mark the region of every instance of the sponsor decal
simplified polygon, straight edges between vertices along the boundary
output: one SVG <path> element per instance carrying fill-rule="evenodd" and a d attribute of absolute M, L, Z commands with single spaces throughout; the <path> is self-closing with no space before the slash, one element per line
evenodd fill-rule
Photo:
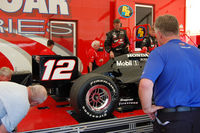
<path fill-rule="evenodd" d="M 136 31 L 136 37 L 139 39 L 143 39 L 144 38 L 146 34 L 146 31 L 145 27 L 141 26 L 137 28 Z"/>
<path fill-rule="evenodd" d="M 120 31 L 120 34 L 123 34 L 121 35 L 125 34 L 124 31 Z"/>
<path fill-rule="evenodd" d="M 184 28 L 183 24 L 180 24 L 179 27 L 180 32 L 184 32 Z"/>
<path fill-rule="evenodd" d="M 30 35 L 34 34 L 43 35 L 47 32 L 50 32 L 49 28 L 45 28 L 48 27 L 49 27 L 49 22 L 46 20 L 38 19 L 8 19 L 8 21 L 7 22 L 1 19 L 0 20 L 0 33 L 2 33 L 6 34 L 8 31 L 9 35 L 10 33 L 14 33 L 24 35 Z M 51 26 L 54 30 L 58 32 L 52 32 L 51 30 L 51 33 L 56 34 L 68 35 L 72 33 L 72 31 L 71 27 L 65 27 L 61 25 L 57 24 L 52 25 Z M 14 28 L 15 27 L 17 28 Z"/>
<path fill-rule="evenodd" d="M 69 4 L 67 0 L 11 0 L 13 1 L 7 0 L 1 0 L 1 11 L 5 13 L 6 15 L 11 16 L 11 17 L 6 20 L 4 18 L 0 19 L 0 33 L 6 33 L 27 34 L 36 34 L 43 35 L 47 32 L 49 32 L 49 29 L 45 27 L 49 27 L 48 21 L 43 19 L 17 19 L 26 14 L 28 17 L 29 13 L 32 17 L 33 15 L 37 16 L 37 14 L 52 15 L 62 15 L 69 16 Z M 62 33 L 69 34 L 70 30 L 70 28 L 60 27 L 62 26 L 52 26 L 52 28 L 60 29 L 63 28 L 65 29 L 65 31 L 60 33 Z M 13 17 L 13 15 L 18 16 L 17 18 Z"/>
<path fill-rule="evenodd" d="M 1 9 L 3 12 L 10 13 L 15 13 L 21 10 L 22 8 L 22 12 L 25 13 L 33 13 L 33 10 L 39 10 L 37 11 L 41 14 L 58 14 L 58 10 L 60 9 L 60 14 L 63 15 L 69 15 L 69 11 L 68 4 L 67 0 L 24 0 L 12 0 L 10 3 L 9 0 L 1 0 Z"/>
<path fill-rule="evenodd" d="M 179 43 L 179 45 L 183 46 L 187 45 L 184 43 Z"/>
<path fill-rule="evenodd" d="M 56 65 L 55 62 L 57 60 L 49 60 L 44 64 L 45 68 L 43 75 L 41 80 L 44 81 L 48 80 L 67 80 L 71 79 L 72 73 L 75 67 L 76 61 L 72 59 L 64 59 L 57 61 Z M 63 65 L 65 64 L 69 64 L 67 66 Z M 52 75 L 51 79 L 50 78 L 51 74 Z M 54 67 L 54 71 L 53 69 Z"/>
<path fill-rule="evenodd" d="M 111 35 L 113 35 L 113 38 L 117 38 L 117 36 L 115 32 Z"/>
<path fill-rule="evenodd" d="M 184 43 L 180 43 L 178 44 L 182 47 L 180 48 L 185 48 L 188 49 L 192 47 L 190 46 L 186 46 L 186 44 Z"/>
<path fill-rule="evenodd" d="M 134 101 L 134 99 L 132 98 L 121 98 L 119 101 L 118 105 L 120 106 L 125 105 L 136 105 L 140 102 Z"/>
<path fill-rule="evenodd" d="M 102 118 L 107 116 L 107 111 L 108 110 L 104 111 L 104 114 L 98 115 L 91 114 L 90 111 L 89 113 L 84 105 L 82 108 L 85 113 L 89 116 L 95 118 Z"/>
<path fill-rule="evenodd" d="M 139 66 L 139 64 L 140 64 L 138 60 L 127 60 L 129 61 L 126 60 L 124 61 L 116 61 L 116 66 L 121 67 L 135 66 Z"/>
<path fill-rule="evenodd" d="M 116 61 L 116 65 L 119 66 L 132 66 L 133 65 L 131 60 L 127 61 L 126 60 L 124 61 Z"/>
<path fill-rule="evenodd" d="M 190 49 L 191 47 L 190 46 L 186 47 L 188 46 L 181 46 L 181 48 Z"/>
<path fill-rule="evenodd" d="M 146 59 L 148 58 L 140 58 L 140 61 L 144 61 L 143 62 L 148 60 Z"/>
<path fill-rule="evenodd" d="M 148 57 L 150 55 L 147 54 L 140 53 L 136 54 L 127 54 L 128 59 L 130 57 Z"/>
<path fill-rule="evenodd" d="M 119 14 L 123 17 L 126 18 L 130 18 L 133 14 L 133 10 L 130 6 L 126 5 L 121 5 L 118 9 Z"/>
<path fill-rule="evenodd" d="M 63 57 L 63 59 L 59 59 L 51 57 L 47 58 L 48 57 L 41 57 L 40 60 L 40 75 L 41 81 L 47 81 L 64 80 L 73 80 L 76 76 L 77 70 L 78 72 L 77 64 L 77 60 L 76 58 L 72 59 L 69 59 L 72 57 Z M 53 59 L 48 59 L 51 58 Z"/>
<path fill-rule="evenodd" d="M 95 80 L 90 83 L 90 86 L 92 86 L 96 84 L 100 84 L 98 83 L 102 84 L 102 83 L 106 84 L 111 87 L 113 92 L 114 92 L 115 95 L 116 92 L 114 86 L 109 82 L 105 80 L 100 80 L 102 79 L 98 80 Z"/>

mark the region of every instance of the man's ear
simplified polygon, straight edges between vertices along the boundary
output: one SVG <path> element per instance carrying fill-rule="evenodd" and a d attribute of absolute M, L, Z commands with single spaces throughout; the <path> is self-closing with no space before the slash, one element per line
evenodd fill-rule
<path fill-rule="evenodd" d="M 157 37 L 158 35 L 160 39 L 161 38 L 162 40 L 163 36 L 160 31 L 157 31 L 156 35 L 157 33 Z"/>

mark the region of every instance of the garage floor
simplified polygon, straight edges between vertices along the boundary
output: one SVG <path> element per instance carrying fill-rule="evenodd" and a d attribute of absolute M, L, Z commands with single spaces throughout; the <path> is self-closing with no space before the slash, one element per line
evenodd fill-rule
<path fill-rule="evenodd" d="M 63 126 L 74 125 L 79 124 L 81 120 L 77 119 L 75 114 L 73 114 L 73 109 L 69 104 L 68 102 L 56 102 L 53 98 L 49 96 L 46 101 L 42 104 L 36 107 L 32 107 L 27 115 L 19 124 L 17 128 L 17 132 L 21 132 L 35 130 L 49 128 L 59 127 Z M 115 111 L 114 110 L 113 117 L 119 118 L 123 118 L 131 116 L 145 115 L 144 114 L 142 110 L 137 110 L 130 112 L 122 113 Z"/>

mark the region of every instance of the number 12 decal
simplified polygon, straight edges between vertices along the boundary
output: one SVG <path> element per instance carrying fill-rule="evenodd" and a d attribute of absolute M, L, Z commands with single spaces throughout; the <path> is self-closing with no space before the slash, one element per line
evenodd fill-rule
<path fill-rule="evenodd" d="M 50 75 L 51 76 L 51 80 L 66 80 L 71 79 L 72 73 L 72 72 L 74 69 L 76 62 L 75 60 L 71 59 L 65 59 L 57 61 L 56 66 L 55 64 L 56 60 L 49 60 L 43 65 L 46 67 L 44 73 L 42 77 L 42 81 L 45 81 L 50 79 Z M 64 64 L 69 64 L 66 66 L 64 66 Z M 53 71 L 53 69 L 55 66 L 56 68 Z M 52 73 L 52 77 L 51 75 Z"/>

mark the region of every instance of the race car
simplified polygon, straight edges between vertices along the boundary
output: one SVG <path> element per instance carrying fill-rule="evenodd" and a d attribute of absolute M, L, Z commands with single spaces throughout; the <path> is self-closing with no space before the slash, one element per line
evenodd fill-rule
<path fill-rule="evenodd" d="M 37 56 L 33 56 L 32 64 L 33 66 L 32 74 L 33 82 L 38 82 L 46 87 L 51 95 L 56 95 L 60 97 L 70 98 L 70 102 L 75 111 L 82 119 L 89 120 L 96 120 L 111 117 L 113 111 L 116 109 L 119 111 L 123 111 L 135 109 L 141 106 L 140 105 L 138 94 L 138 83 L 144 67 L 146 60 L 147 62 L 148 54 L 140 53 L 129 53 L 114 58 L 109 60 L 106 64 L 96 69 L 90 73 L 83 75 L 78 71 L 78 61 L 77 57 L 73 56 L 58 56 L 54 55 L 50 56 L 40 56 L 39 61 Z"/>

